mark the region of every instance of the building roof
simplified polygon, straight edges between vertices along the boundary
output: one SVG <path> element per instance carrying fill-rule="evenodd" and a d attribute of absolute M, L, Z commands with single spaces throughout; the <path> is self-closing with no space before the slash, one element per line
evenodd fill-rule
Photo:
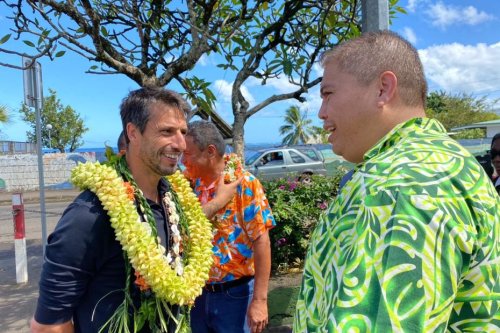
<path fill-rule="evenodd" d="M 194 114 L 199 116 L 203 119 L 206 120 L 210 119 L 216 126 L 221 133 L 223 137 L 225 140 L 230 139 L 232 139 L 233 135 L 232 134 L 232 126 L 231 126 L 225 121 L 222 118 L 217 112 L 213 111 L 208 111 L 201 109 L 203 108 L 198 108 L 197 112 Z"/>
<path fill-rule="evenodd" d="M 480 122 L 467 125 L 465 125 L 457 127 L 450 129 L 453 131 L 457 131 L 466 129 L 481 128 L 485 128 L 493 126 L 500 126 L 500 119 L 496 119 L 498 120 L 495 120 Z"/>

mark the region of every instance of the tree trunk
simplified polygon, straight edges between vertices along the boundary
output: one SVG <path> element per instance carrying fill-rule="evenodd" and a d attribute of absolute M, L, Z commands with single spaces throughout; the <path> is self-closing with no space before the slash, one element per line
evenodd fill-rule
<path fill-rule="evenodd" d="M 245 111 L 239 109 L 239 112 L 235 113 L 233 128 L 233 147 L 236 154 L 242 158 L 244 157 L 244 125 L 246 120 L 245 117 Z"/>

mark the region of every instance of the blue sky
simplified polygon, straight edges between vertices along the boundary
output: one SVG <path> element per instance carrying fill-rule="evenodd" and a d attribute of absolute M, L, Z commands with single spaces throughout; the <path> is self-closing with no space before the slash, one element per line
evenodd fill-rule
<path fill-rule="evenodd" d="M 417 0 L 403 0 L 399 2 L 408 12 L 407 16 L 400 14 L 393 21 L 390 29 L 403 35 L 419 50 L 431 91 L 442 90 L 452 93 L 467 93 L 479 97 L 500 98 L 500 0 L 453 1 Z M 102 147 L 105 143 L 114 146 L 121 127 L 118 111 L 118 107 L 123 97 L 137 86 L 132 80 L 120 75 L 97 75 L 84 73 L 90 66 L 87 60 L 68 51 L 65 56 L 53 62 L 47 59 L 41 59 L 44 93 L 48 95 L 48 89 L 54 89 L 64 105 L 70 105 L 80 114 L 89 130 L 84 136 L 84 147 Z M 8 107 L 12 119 L 10 123 L 0 126 L 0 140 L 25 141 L 28 127 L 20 118 L 17 110 L 23 100 L 22 71 L 0 66 L 0 104 Z M 249 119 L 245 127 L 245 139 L 247 143 L 277 143 L 282 140 L 277 129 L 282 125 L 284 112 L 291 105 L 297 105 L 296 100 L 272 104 Z M 210 56 L 205 58 L 196 66 L 197 71 L 206 73 L 212 82 L 214 91 L 218 99 L 217 111 L 230 125 L 233 119 L 230 104 L 231 77 L 224 72 L 214 70 L 218 60 Z M 261 101 L 262 96 L 278 92 L 287 92 L 288 82 L 284 79 L 276 79 L 263 86 L 256 82 L 247 82 L 245 93 L 252 105 Z M 317 125 L 322 125 L 316 116 L 320 103 L 318 88 L 313 88 L 307 96 L 307 102 L 300 106 Z M 7 28 L 5 7 L 0 7 L 0 37 L 8 33 Z M 0 62 L 12 62 L 20 64 L 21 60 L 0 52 Z M 318 66 L 316 75 L 321 75 L 321 70 Z M 3 46 L 12 45 L 13 41 Z"/>

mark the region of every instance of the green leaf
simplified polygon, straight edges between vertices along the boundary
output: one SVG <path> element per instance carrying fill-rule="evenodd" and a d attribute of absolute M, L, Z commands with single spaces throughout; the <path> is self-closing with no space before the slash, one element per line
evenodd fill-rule
<path fill-rule="evenodd" d="M 56 53 L 55 56 L 56 57 L 60 57 L 64 55 L 66 51 L 60 51 Z"/>
<path fill-rule="evenodd" d="M 9 35 L 6 35 L 0 39 L 0 45 L 3 44 L 9 40 L 11 36 L 11 34 L 7 34 Z"/>
<path fill-rule="evenodd" d="M 101 32 L 104 37 L 107 37 L 108 36 L 108 32 L 106 28 L 103 26 L 101 26 Z"/>
<path fill-rule="evenodd" d="M 96 65 L 94 65 L 90 67 L 90 70 L 94 70 L 98 69 L 98 66 Z"/>
<path fill-rule="evenodd" d="M 233 41 L 240 45 L 243 49 L 244 49 L 246 45 L 247 44 L 243 38 L 237 37 L 233 37 Z"/>
<path fill-rule="evenodd" d="M 285 75 L 290 76 L 292 73 L 292 68 L 293 68 L 292 64 L 290 60 L 286 59 L 283 63 L 283 71 Z"/>
<path fill-rule="evenodd" d="M 23 42 L 27 45 L 31 47 L 35 47 L 34 43 L 28 40 L 24 40 Z"/>
<path fill-rule="evenodd" d="M 38 44 L 39 47 L 40 45 L 45 39 L 45 38 L 42 34 L 38 40 L 37 44 Z"/>

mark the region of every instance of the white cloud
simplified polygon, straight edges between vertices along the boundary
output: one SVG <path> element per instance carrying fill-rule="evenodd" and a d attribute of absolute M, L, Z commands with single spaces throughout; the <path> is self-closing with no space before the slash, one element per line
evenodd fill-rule
<path fill-rule="evenodd" d="M 407 8 L 409 12 L 414 13 L 416 10 L 417 6 L 421 3 L 426 2 L 426 0 L 408 0 Z"/>
<path fill-rule="evenodd" d="M 311 91 L 305 96 L 306 98 L 306 102 L 302 103 L 301 108 L 303 110 L 307 112 L 309 118 L 314 120 L 318 118 L 319 109 L 320 109 L 322 101 L 320 95 L 319 91 L 319 87 Z"/>
<path fill-rule="evenodd" d="M 219 95 L 225 102 L 231 101 L 232 84 L 224 80 L 217 80 L 213 83 L 214 87 L 213 92 L 215 95 L 217 99 L 219 99 Z"/>
<path fill-rule="evenodd" d="M 231 102 L 232 87 L 233 83 L 228 82 L 224 80 L 217 80 L 213 83 L 214 87 L 213 92 L 218 100 L 221 96 L 223 102 Z M 243 95 L 250 104 L 251 105 L 256 101 L 249 91 L 246 86 L 242 86 L 241 90 Z"/>
<path fill-rule="evenodd" d="M 199 65 L 204 66 L 208 65 L 209 64 L 209 60 L 207 56 L 205 55 L 207 54 L 203 54 L 198 61 Z"/>
<path fill-rule="evenodd" d="M 454 93 L 464 93 L 482 96 L 492 93 L 498 93 L 500 89 L 500 67 L 497 60 L 500 59 L 500 41 L 499 43 L 488 45 L 483 43 L 475 45 L 464 45 L 457 43 L 444 45 L 432 46 L 418 51 L 422 60 L 427 78 L 431 86 L 437 86 L 437 88 L 431 90 L 443 90 Z"/>
<path fill-rule="evenodd" d="M 461 7 L 443 4 L 442 2 L 438 2 L 430 6 L 426 13 L 432 20 L 431 24 L 438 27 L 445 28 L 452 25 L 457 24 L 475 25 L 494 19 L 495 17 L 483 11 L 480 11 L 473 6 Z"/>
<path fill-rule="evenodd" d="M 298 86 L 291 84 L 288 80 L 288 78 L 283 75 L 277 78 L 272 78 L 267 80 L 265 86 L 261 86 L 261 80 L 260 80 L 253 78 L 249 81 L 250 86 L 256 86 L 272 88 L 276 90 L 279 94 L 288 93 L 294 91 L 298 89 Z"/>
<path fill-rule="evenodd" d="M 406 26 L 403 30 L 402 35 L 404 37 L 412 44 L 415 45 L 417 44 L 417 38 L 415 33 L 411 28 L 407 27 Z"/>

